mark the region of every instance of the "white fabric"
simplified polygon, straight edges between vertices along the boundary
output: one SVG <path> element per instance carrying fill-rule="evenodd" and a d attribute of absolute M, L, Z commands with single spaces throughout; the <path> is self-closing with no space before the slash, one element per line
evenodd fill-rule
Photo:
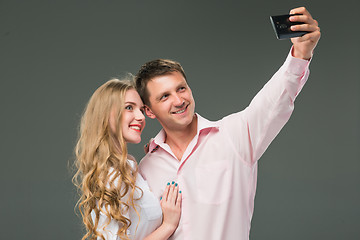
<path fill-rule="evenodd" d="M 140 216 L 140 222 L 138 216 L 133 208 L 130 208 L 128 215 L 125 216 L 130 219 L 132 223 L 128 230 L 128 235 L 130 239 L 137 240 L 141 240 L 151 233 L 159 227 L 162 221 L 162 212 L 161 207 L 159 201 L 150 190 L 147 183 L 139 173 L 137 176 L 136 185 L 143 191 L 143 195 L 140 199 L 135 201 L 135 205 L 138 212 Z M 111 218 L 110 224 L 103 231 L 102 229 L 105 224 L 108 220 L 105 214 L 100 212 L 99 224 L 97 230 L 103 234 L 106 240 L 120 240 L 117 234 L 119 227 L 119 223 L 115 220 Z M 134 197 L 135 199 L 139 197 L 141 193 L 137 190 Z M 94 222 L 95 219 L 95 212 L 92 210 L 91 215 Z M 128 161 L 131 166 L 134 167 L 134 161 Z M 113 168 L 110 171 L 111 175 L 113 172 Z"/>

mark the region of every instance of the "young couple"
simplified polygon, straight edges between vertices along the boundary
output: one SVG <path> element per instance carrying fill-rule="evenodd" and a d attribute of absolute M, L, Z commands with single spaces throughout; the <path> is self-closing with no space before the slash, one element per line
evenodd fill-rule
<path fill-rule="evenodd" d="M 293 46 L 284 64 L 265 85 L 245 110 L 225 117 L 218 121 L 212 122 L 195 113 L 195 102 L 184 72 L 179 63 L 169 60 L 154 60 L 143 65 L 135 77 L 136 83 L 132 80 L 110 80 L 95 91 L 86 108 L 81 121 L 80 134 L 76 149 L 78 171 L 75 176 L 81 193 L 79 206 L 87 232 L 83 239 L 197 239 L 201 240 L 248 239 L 249 235 L 256 187 L 257 169 L 257 161 L 287 121 L 292 113 L 294 100 L 307 80 L 309 73 L 308 66 L 314 50 L 320 38 L 320 30 L 317 23 L 305 8 L 297 8 L 290 11 L 301 15 L 290 17 L 290 21 L 306 23 L 295 27 L 292 31 L 308 31 L 307 35 L 291 39 Z M 163 128 L 149 144 L 149 152 L 141 161 L 138 169 L 136 162 L 127 152 L 127 143 L 140 143 L 141 133 L 145 126 L 144 112 L 149 117 L 158 120 Z"/>

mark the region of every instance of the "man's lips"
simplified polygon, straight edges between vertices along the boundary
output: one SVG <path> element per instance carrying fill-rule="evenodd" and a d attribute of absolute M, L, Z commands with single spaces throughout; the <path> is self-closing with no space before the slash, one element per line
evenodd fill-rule
<path fill-rule="evenodd" d="M 136 132 L 141 132 L 142 126 L 143 125 L 137 124 L 132 124 L 128 126 L 133 130 L 138 131 Z"/>
<path fill-rule="evenodd" d="M 187 109 L 189 105 L 188 103 L 188 105 L 181 109 L 176 111 L 170 112 L 173 114 L 180 114 L 184 113 Z"/>

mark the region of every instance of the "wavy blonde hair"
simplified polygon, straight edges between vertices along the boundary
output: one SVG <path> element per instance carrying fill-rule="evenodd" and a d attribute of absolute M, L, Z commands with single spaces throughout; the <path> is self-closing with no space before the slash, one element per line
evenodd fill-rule
<path fill-rule="evenodd" d="M 122 134 L 120 124 L 126 91 L 135 88 L 133 79 L 129 77 L 123 80 L 115 79 L 110 80 L 105 83 L 96 90 L 90 99 L 81 118 L 79 136 L 75 149 L 76 161 L 75 159 L 76 172 L 73 178 L 74 183 L 77 187 L 80 194 L 80 198 L 77 204 L 86 228 L 86 233 L 82 239 L 95 239 L 99 237 L 105 240 L 105 238 L 101 232 L 97 231 L 99 220 L 100 212 L 104 213 L 108 219 L 107 226 L 110 222 L 111 218 L 121 223 L 117 234 L 122 239 L 129 239 L 126 233 L 131 224 L 131 220 L 123 215 L 132 207 L 136 210 L 134 202 L 134 195 L 136 188 L 136 181 L 137 167 L 133 168 L 128 164 L 128 157 L 127 146 Z M 115 114 L 115 132 L 112 131 L 109 123 L 111 112 Z M 91 216 L 93 210 L 96 216 L 94 222 Z"/>

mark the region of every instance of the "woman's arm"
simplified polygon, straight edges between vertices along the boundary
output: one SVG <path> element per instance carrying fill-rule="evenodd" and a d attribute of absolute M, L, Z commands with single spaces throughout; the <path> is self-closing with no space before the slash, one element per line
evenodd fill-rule
<path fill-rule="evenodd" d="M 180 190 L 179 192 L 179 186 L 173 182 L 172 184 L 168 183 L 162 197 L 161 201 L 160 201 L 163 213 L 163 221 L 160 227 L 155 230 L 154 232 L 147 236 L 144 240 L 167 240 L 174 232 L 178 226 L 180 220 L 181 210 L 181 203 L 182 195 Z"/>

